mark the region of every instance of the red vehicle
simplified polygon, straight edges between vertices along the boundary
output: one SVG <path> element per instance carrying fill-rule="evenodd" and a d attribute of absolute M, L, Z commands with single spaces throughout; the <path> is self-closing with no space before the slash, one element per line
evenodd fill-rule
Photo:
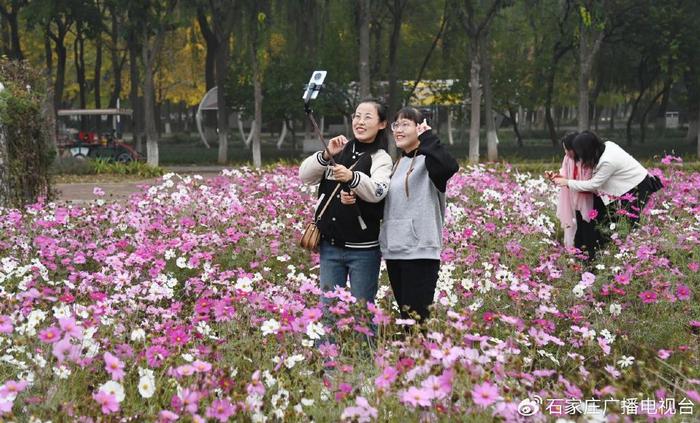
<path fill-rule="evenodd" d="M 63 157 L 90 158 L 97 158 L 126 163 L 138 160 L 143 160 L 142 156 L 129 144 L 122 139 L 119 129 L 121 116 L 132 116 L 132 110 L 128 109 L 64 109 L 57 112 L 59 118 L 65 116 L 73 117 L 88 116 L 111 116 L 111 130 L 99 134 L 94 131 L 80 131 L 69 128 L 64 122 L 57 137 L 59 152 Z"/>

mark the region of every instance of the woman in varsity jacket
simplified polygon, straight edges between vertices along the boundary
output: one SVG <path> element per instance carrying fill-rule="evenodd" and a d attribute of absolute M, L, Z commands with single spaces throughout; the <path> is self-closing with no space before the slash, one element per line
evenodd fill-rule
<path fill-rule="evenodd" d="M 319 184 L 319 200 L 316 211 L 316 218 L 326 208 L 317 224 L 321 233 L 320 252 L 320 285 L 323 291 L 332 291 L 337 286 L 345 286 L 349 276 L 352 296 L 373 303 L 377 290 L 381 256 L 378 241 L 380 220 L 382 216 L 384 199 L 387 194 L 392 165 L 392 161 L 387 152 L 387 124 L 386 107 L 377 100 L 366 100 L 358 105 L 352 118 L 353 139 L 348 140 L 343 136 L 334 137 L 329 141 L 327 150 L 315 153 L 304 160 L 299 171 L 300 178 L 307 184 Z M 356 201 L 349 205 L 341 204 L 341 192 L 351 191 Z M 337 166 L 330 166 L 330 155 L 334 160 Z M 333 194 L 339 182 L 342 186 Z"/>
<path fill-rule="evenodd" d="M 443 147 L 419 111 L 411 106 L 400 110 L 391 126 L 397 147 L 403 152 L 394 167 L 385 204 L 383 220 L 379 237 L 382 254 L 386 262 L 389 279 L 403 318 L 416 317 L 423 322 L 429 315 L 428 307 L 432 304 L 438 276 L 442 246 L 442 234 L 446 203 L 445 193 L 447 182 L 459 169 L 458 163 Z"/>

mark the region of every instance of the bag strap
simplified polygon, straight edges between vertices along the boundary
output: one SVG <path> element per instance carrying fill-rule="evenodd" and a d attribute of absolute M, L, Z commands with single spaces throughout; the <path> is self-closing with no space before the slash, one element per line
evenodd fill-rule
<path fill-rule="evenodd" d="M 328 200 L 321 211 L 315 221 L 319 221 L 331 202 L 333 197 L 336 194 L 342 183 L 338 183 L 333 191 L 329 197 Z M 347 169 L 352 170 L 359 162 L 362 157 L 362 156 L 349 168 Z"/>

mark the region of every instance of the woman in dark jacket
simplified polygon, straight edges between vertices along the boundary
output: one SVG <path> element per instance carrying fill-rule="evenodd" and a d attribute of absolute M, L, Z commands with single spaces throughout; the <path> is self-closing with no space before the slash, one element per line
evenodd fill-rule
<path fill-rule="evenodd" d="M 381 257 L 379 247 L 379 223 L 382 216 L 384 198 L 387 193 L 392 164 L 391 158 L 386 151 L 387 146 L 386 135 L 387 118 L 385 106 L 376 100 L 365 100 L 358 105 L 352 117 L 353 138 L 349 140 L 343 135 L 330 139 L 327 150 L 314 153 L 302 162 L 299 172 L 301 179 L 308 184 L 319 184 L 319 202 L 317 206 L 316 216 L 327 207 L 317 224 L 321 233 L 320 254 L 320 285 L 323 291 L 331 291 L 337 286 L 345 286 L 349 276 L 352 296 L 372 303 L 377 291 L 379 270 Z M 341 203 L 341 189 L 332 194 L 340 182 L 342 190 L 353 192 L 357 197 L 356 205 L 345 205 Z M 335 160 L 336 166 L 330 166 L 330 156 Z"/>

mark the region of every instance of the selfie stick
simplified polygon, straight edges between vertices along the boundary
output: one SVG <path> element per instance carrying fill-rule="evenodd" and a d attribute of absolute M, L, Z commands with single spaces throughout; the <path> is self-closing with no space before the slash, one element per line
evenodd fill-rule
<path fill-rule="evenodd" d="M 317 98 L 318 94 L 323 86 L 323 82 L 327 74 L 327 71 L 319 71 L 321 70 L 313 72 L 308 84 L 302 97 L 304 101 L 304 109 L 312 124 L 314 130 L 329 156 L 330 165 L 335 166 L 336 163 L 331 154 L 311 110 L 310 105 L 310 101 Z M 361 212 L 356 202 L 353 207 L 356 212 L 358 221 L 362 231 L 368 228 L 362 217 Z M 349 185 L 343 182 L 343 191 L 350 193 Z"/>

